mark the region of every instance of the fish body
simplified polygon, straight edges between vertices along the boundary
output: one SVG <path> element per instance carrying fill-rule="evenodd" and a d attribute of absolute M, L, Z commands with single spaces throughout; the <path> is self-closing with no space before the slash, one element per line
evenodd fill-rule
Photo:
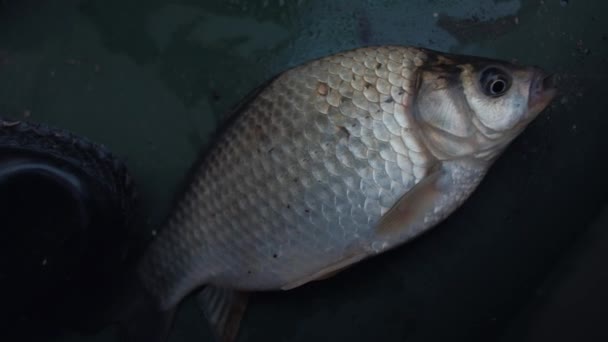
<path fill-rule="evenodd" d="M 383 46 L 354 49 L 321 58 L 285 71 L 260 90 L 241 110 L 197 166 L 188 187 L 163 229 L 152 243 L 137 269 L 136 276 L 159 312 L 170 312 L 187 295 L 205 285 L 200 301 L 219 338 L 227 341 L 235 338 L 239 317 L 245 308 L 236 304 L 236 292 L 289 289 L 329 276 L 359 261 L 398 246 L 436 225 L 462 204 L 472 193 L 501 152 L 550 101 L 554 91 L 541 70 L 482 58 L 450 55 L 413 47 Z"/>

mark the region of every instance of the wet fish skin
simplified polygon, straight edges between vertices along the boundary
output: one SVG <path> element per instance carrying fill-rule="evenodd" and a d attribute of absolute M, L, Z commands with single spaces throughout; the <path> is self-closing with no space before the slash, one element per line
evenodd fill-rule
<path fill-rule="evenodd" d="M 461 205 L 477 186 L 493 162 L 504 149 L 549 102 L 554 94 L 553 89 L 530 90 L 545 74 L 540 70 L 481 58 L 450 55 L 413 47 L 385 46 L 351 50 L 315 60 L 282 73 L 247 104 L 198 166 L 187 190 L 169 220 L 144 257 L 137 274 L 146 291 L 155 298 L 160 312 L 172 309 L 188 294 L 204 284 L 241 291 L 289 289 L 326 276 L 366 258 L 398 246 L 434 226 Z M 488 96 L 481 80 L 489 68 L 506 78 L 507 91 L 500 96 Z"/>
<path fill-rule="evenodd" d="M 305 267 L 304 272 L 321 267 L 317 265 L 306 266 L 319 248 L 333 255 L 330 259 L 339 258 L 346 247 L 356 236 L 368 233 L 369 221 L 380 218 L 383 203 L 386 211 L 400 195 L 423 177 L 430 163 L 430 157 L 419 140 L 414 138 L 400 139 L 390 133 L 389 128 L 399 132 L 412 126 L 412 118 L 406 114 L 402 104 L 405 91 L 412 88 L 411 72 L 417 55 L 423 53 L 412 50 L 402 50 L 399 58 L 409 60 L 400 69 L 402 96 L 397 88 L 392 103 L 388 103 L 390 87 L 388 83 L 389 53 L 369 56 L 362 51 L 348 58 L 320 60 L 281 75 L 257 96 L 225 133 L 200 168 L 200 173 L 149 255 L 155 273 L 142 273 L 158 277 L 147 282 L 165 288 L 156 290 L 182 295 L 192 289 L 183 282 L 193 267 L 215 279 L 215 283 L 245 289 L 279 288 L 298 276 L 287 274 L 298 267 Z M 385 110 L 394 112 L 395 103 L 399 117 L 386 115 L 388 125 L 384 124 Z M 171 258 L 163 257 L 170 251 L 176 254 Z M 162 306 L 175 305 L 174 298 Z M 204 255 L 201 265 L 195 260 Z M 382 153 L 390 160 L 384 161 Z"/>

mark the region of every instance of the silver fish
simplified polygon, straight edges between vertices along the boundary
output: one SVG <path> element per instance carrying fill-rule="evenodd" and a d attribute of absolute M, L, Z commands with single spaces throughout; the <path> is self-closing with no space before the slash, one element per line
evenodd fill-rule
<path fill-rule="evenodd" d="M 236 338 L 240 319 L 245 309 L 245 292 L 295 288 L 312 281 L 326 278 L 360 261 L 401 245 L 436 225 L 461 205 L 472 193 L 501 152 L 550 102 L 556 93 L 551 80 L 542 70 L 484 58 L 452 55 L 414 47 L 384 46 L 354 49 L 315 60 L 283 72 L 252 97 L 198 165 L 187 190 L 164 228 L 150 246 L 137 268 L 136 277 L 144 294 L 151 300 L 157 323 L 142 322 L 131 330 L 130 341 L 162 341 L 168 331 L 171 314 L 186 295 L 199 290 L 198 300 L 219 340 L 232 341 Z"/>

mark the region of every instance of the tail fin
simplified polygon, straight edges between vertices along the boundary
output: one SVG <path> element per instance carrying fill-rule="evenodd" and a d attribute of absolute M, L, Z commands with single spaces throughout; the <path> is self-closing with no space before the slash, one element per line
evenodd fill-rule
<path fill-rule="evenodd" d="M 139 279 L 132 273 L 116 281 L 122 285 L 115 285 L 119 288 L 114 290 L 114 297 L 105 309 L 79 323 L 76 330 L 84 335 L 94 334 L 112 325 L 118 325 L 119 340 L 126 342 L 166 342 L 172 325 L 176 307 L 166 310 L 161 310 L 158 299 L 147 291 Z"/>
<path fill-rule="evenodd" d="M 176 306 L 167 310 L 162 310 L 159 300 L 148 291 L 134 272 L 123 289 L 122 296 L 119 297 L 114 311 L 117 314 L 113 317 L 115 322 L 119 327 L 119 340 L 126 342 L 163 342 L 167 341 L 173 322 L 174 314 L 177 308 Z"/>
<path fill-rule="evenodd" d="M 154 302 L 142 297 L 134 306 L 128 317 L 119 321 L 119 337 L 121 342 L 163 342 L 167 341 L 173 322 L 175 308 L 165 311 L 159 310 L 157 306 L 153 304 Z"/>

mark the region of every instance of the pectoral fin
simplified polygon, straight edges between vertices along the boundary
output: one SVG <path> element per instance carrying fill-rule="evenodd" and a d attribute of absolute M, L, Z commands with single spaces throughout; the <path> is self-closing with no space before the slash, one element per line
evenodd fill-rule
<path fill-rule="evenodd" d="M 441 177 L 443 173 L 441 169 L 437 169 L 422 180 L 403 196 L 381 219 L 376 229 L 378 237 L 390 237 L 396 235 L 400 235 L 408 230 L 415 223 L 420 222 L 428 213 L 433 211 L 442 193 L 440 183 Z"/>
<path fill-rule="evenodd" d="M 415 186 L 400 199 L 382 218 L 376 228 L 376 236 L 379 242 L 386 241 L 394 241 L 396 236 L 400 236 L 408 233 L 408 229 L 425 218 L 425 215 L 432 213 L 442 195 L 446 195 L 442 186 L 444 172 L 441 168 L 437 168 Z M 378 252 L 372 242 L 371 246 L 354 245 L 346 255 L 341 259 L 331 264 L 316 272 L 281 287 L 284 290 L 292 289 L 300 286 L 312 281 L 325 279 L 330 277 L 373 254 Z"/>

